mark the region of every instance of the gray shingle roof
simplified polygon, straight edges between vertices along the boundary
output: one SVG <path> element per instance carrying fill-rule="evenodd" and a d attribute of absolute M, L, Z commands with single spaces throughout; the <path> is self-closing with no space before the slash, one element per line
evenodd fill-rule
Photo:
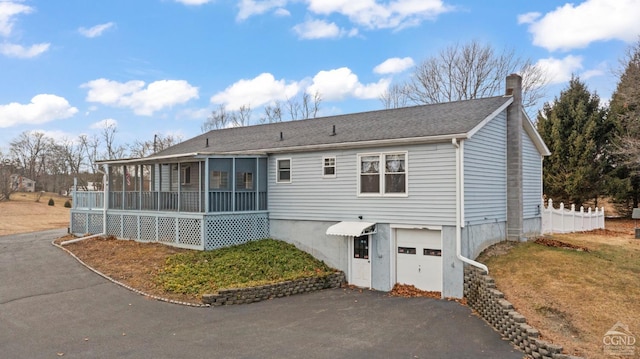
<path fill-rule="evenodd" d="M 311 119 L 216 130 L 211 131 L 178 144 L 149 157 L 149 159 L 156 157 L 195 153 L 261 152 L 268 153 L 274 150 L 293 149 L 310 146 L 339 144 L 421 137 L 429 137 L 466 134 L 503 105 L 510 101 L 511 97 L 498 96 L 487 98 L 375 111 L 349 114 Z M 336 134 L 332 135 L 334 125 Z M 281 131 L 283 139 L 279 139 Z"/>

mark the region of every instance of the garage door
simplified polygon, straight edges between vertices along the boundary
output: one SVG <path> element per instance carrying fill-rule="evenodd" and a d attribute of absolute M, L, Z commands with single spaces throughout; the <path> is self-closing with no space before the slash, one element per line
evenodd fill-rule
<path fill-rule="evenodd" d="M 427 291 L 442 291 L 442 250 L 441 231 L 435 230 L 396 229 L 397 256 L 396 261 L 396 283 L 413 285 L 419 289 Z"/>

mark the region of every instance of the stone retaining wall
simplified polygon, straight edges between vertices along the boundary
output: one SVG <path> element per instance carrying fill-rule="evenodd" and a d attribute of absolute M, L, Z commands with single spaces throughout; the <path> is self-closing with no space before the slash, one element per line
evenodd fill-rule
<path fill-rule="evenodd" d="M 513 305 L 505 299 L 503 293 L 497 290 L 493 278 L 484 274 L 482 270 L 466 265 L 464 279 L 464 295 L 467 300 L 468 305 L 472 308 L 505 338 L 518 347 L 530 357 L 548 359 L 582 359 L 579 357 L 562 354 L 563 347 L 540 339 L 539 331 L 526 323 L 526 318 L 513 309 Z"/>
<path fill-rule="evenodd" d="M 225 289 L 213 294 L 205 294 L 202 299 L 203 303 L 215 306 L 252 303 L 274 298 L 315 291 L 323 289 L 340 287 L 345 281 L 345 277 L 343 272 L 337 272 L 323 277 L 314 277 L 282 282 L 263 286 L 232 289 Z"/>

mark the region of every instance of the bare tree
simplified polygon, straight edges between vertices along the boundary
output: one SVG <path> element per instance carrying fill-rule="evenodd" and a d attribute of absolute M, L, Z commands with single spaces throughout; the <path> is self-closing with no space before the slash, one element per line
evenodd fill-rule
<path fill-rule="evenodd" d="M 107 159 L 115 159 L 122 158 L 124 155 L 126 150 L 124 146 L 116 144 L 115 137 L 117 130 L 117 125 L 114 123 L 110 123 L 101 129 L 101 135 L 104 145 Z"/>
<path fill-rule="evenodd" d="M 381 94 L 379 98 L 385 108 L 386 109 L 390 109 L 404 107 L 408 105 L 409 98 L 407 96 L 407 90 L 405 90 L 403 86 L 397 84 L 393 84 L 382 94 Z"/>
<path fill-rule="evenodd" d="M 321 94 L 317 90 L 312 96 L 306 92 L 303 93 L 302 98 L 301 114 L 302 114 L 301 118 L 303 119 L 316 118 L 318 114 L 320 108 L 320 104 L 322 100 Z"/>
<path fill-rule="evenodd" d="M 12 158 L 18 162 L 22 169 L 24 175 L 29 178 L 38 182 L 41 178 L 39 177 L 44 173 L 46 153 L 53 147 L 53 140 L 46 137 L 43 133 L 35 131 L 34 132 L 26 131 L 17 136 L 19 137 L 10 143 L 10 151 Z"/>
<path fill-rule="evenodd" d="M 241 127 L 250 125 L 251 111 L 251 105 L 242 105 L 238 110 L 233 112 L 231 116 L 231 120 L 234 127 Z"/>
<path fill-rule="evenodd" d="M 275 101 L 272 105 L 268 105 L 264 107 L 265 117 L 261 118 L 260 121 L 262 123 L 269 123 L 282 122 L 282 107 L 280 101 Z"/>
<path fill-rule="evenodd" d="M 153 140 L 142 141 L 136 140 L 130 147 L 129 145 L 130 156 L 136 158 L 142 158 L 161 151 L 183 141 L 181 136 L 167 135 L 161 135 L 155 134 Z"/>
<path fill-rule="evenodd" d="M 12 176 L 16 171 L 19 166 L 19 163 L 13 159 L 4 155 L 0 150 L 0 202 L 9 200 L 12 193 L 16 191 L 17 187 Z"/>
<path fill-rule="evenodd" d="M 213 110 L 210 115 L 206 120 L 201 127 L 202 133 L 207 132 L 212 130 L 221 129 L 228 127 L 231 123 L 231 119 L 226 109 L 225 105 L 220 105 L 217 110 Z"/>
<path fill-rule="evenodd" d="M 530 61 L 517 56 L 512 49 L 498 52 L 490 45 L 474 41 L 463 45 L 457 44 L 448 47 L 434 56 L 426 59 L 415 67 L 413 77 L 402 87 L 406 97 L 416 104 L 425 104 L 463 100 L 494 96 L 500 95 L 504 80 L 510 73 L 519 73 L 523 78 L 523 99 L 525 108 L 533 107 L 543 97 L 548 80 L 542 69 L 534 65 Z"/>
<path fill-rule="evenodd" d="M 84 134 L 79 136 L 78 140 L 80 143 L 80 148 L 88 162 L 87 164 L 91 170 L 93 174 L 97 174 L 98 167 L 96 163 L 99 159 L 100 142 L 100 138 L 96 135 L 90 136 Z"/>

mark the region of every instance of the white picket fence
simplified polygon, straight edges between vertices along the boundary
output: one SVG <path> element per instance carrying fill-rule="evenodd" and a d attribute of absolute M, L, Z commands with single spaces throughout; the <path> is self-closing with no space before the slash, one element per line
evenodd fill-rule
<path fill-rule="evenodd" d="M 571 209 L 564 209 L 564 203 L 560 203 L 559 209 L 553 208 L 553 201 L 550 199 L 547 206 L 543 207 L 542 216 L 542 234 L 563 233 L 568 233 L 584 231 L 588 231 L 596 229 L 605 229 L 605 221 L 604 206 L 600 209 L 596 207 L 594 212 L 590 207 L 585 213 L 584 207 L 581 207 L 577 212 L 574 204 L 571 205 Z"/>

